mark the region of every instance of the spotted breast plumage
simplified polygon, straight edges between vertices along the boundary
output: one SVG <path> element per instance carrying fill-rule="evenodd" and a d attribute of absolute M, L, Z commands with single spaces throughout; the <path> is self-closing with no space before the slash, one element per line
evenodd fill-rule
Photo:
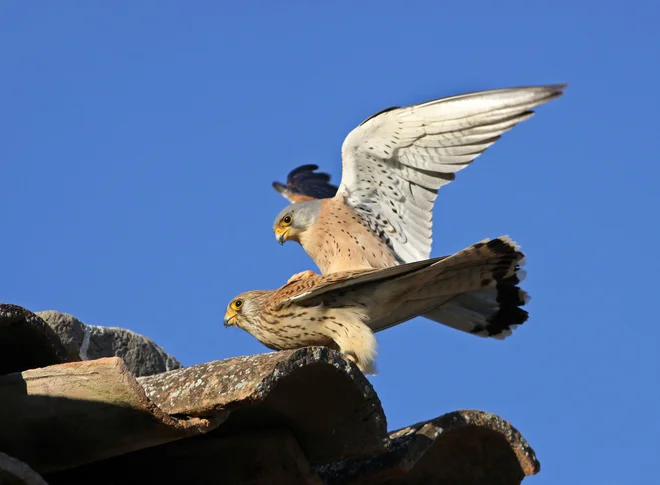
<path fill-rule="evenodd" d="M 330 347 L 340 351 L 366 373 L 375 373 L 376 341 L 374 333 L 422 315 L 460 330 L 484 337 L 504 338 L 527 319 L 528 313 L 522 308 L 528 300 L 527 294 L 518 286 L 524 276 L 522 268 L 524 255 L 513 241 L 504 236 L 491 240 L 484 240 L 453 255 L 379 269 L 346 271 L 293 279 L 279 289 L 249 291 L 235 297 L 228 305 L 224 319 L 225 326 L 236 326 L 250 333 L 270 349 L 280 350 L 315 345 Z M 456 321 L 455 314 L 463 299 L 475 294 L 480 292 L 482 305 L 467 320 L 464 315 Z"/>
<path fill-rule="evenodd" d="M 561 96 L 566 84 L 499 89 L 459 95 L 401 108 L 391 108 L 371 116 L 348 134 L 342 146 L 342 178 L 338 189 L 329 183 L 329 174 L 312 173 L 316 166 L 305 165 L 291 172 L 286 186 L 276 182 L 272 185 L 285 197 L 294 203 L 283 209 L 276 217 L 273 226 L 277 241 L 281 243 L 290 240 L 299 242 L 323 274 L 345 271 L 383 268 L 430 258 L 432 239 L 432 211 L 439 188 L 454 180 L 456 172 L 464 168 L 518 123 L 528 119 L 533 115 L 533 108 Z M 494 195 L 484 194 L 486 200 Z"/>

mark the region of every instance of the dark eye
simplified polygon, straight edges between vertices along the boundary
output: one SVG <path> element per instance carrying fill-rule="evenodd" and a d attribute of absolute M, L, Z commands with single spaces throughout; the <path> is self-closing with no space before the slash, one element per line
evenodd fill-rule
<path fill-rule="evenodd" d="M 239 300 L 235 300 L 232 305 L 233 309 L 236 310 L 240 309 L 243 305 L 243 300 L 237 299 Z"/>
<path fill-rule="evenodd" d="M 284 224 L 291 224 L 292 220 L 291 216 L 287 215 L 282 220 Z"/>

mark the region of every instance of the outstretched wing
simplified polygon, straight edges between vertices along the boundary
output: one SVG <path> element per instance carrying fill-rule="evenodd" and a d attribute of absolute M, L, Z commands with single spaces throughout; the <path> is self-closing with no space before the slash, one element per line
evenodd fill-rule
<path fill-rule="evenodd" d="M 329 174 L 320 172 L 318 173 L 313 172 L 319 168 L 318 165 L 308 164 L 297 167 L 288 173 L 286 185 L 276 181 L 272 183 L 273 188 L 291 202 L 302 202 L 308 200 L 327 198 L 333 198 L 337 191 L 337 187 L 329 183 L 331 177 Z"/>
<path fill-rule="evenodd" d="M 559 97 L 566 85 L 542 86 L 499 89 L 454 96 L 398 109 L 390 108 L 367 119 L 347 136 L 342 147 L 343 174 L 337 196 L 343 198 L 377 235 L 388 243 L 403 261 L 410 262 L 428 258 L 431 250 L 432 236 L 432 210 L 439 188 L 455 179 L 455 172 L 464 168 L 515 125 L 533 116 L 532 108 Z"/>

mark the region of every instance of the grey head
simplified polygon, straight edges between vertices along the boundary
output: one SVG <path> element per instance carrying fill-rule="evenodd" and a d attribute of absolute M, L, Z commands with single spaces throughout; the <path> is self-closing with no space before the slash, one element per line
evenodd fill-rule
<path fill-rule="evenodd" d="M 306 230 L 317 221 L 321 208 L 321 199 L 314 200 L 296 203 L 291 204 L 280 211 L 274 221 L 273 226 L 277 241 L 282 245 L 286 240 L 291 239 L 299 242 L 299 235 Z"/>

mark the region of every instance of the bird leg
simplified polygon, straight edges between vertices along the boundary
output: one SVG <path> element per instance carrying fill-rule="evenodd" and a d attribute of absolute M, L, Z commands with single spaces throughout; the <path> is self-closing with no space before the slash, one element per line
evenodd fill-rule
<path fill-rule="evenodd" d="M 376 367 L 374 362 L 372 362 L 366 366 L 362 365 L 359 361 L 356 355 L 352 352 L 345 352 L 343 354 L 347 360 L 349 360 L 355 364 L 365 374 L 376 375 Z"/>
<path fill-rule="evenodd" d="M 287 280 L 287 284 L 292 282 L 293 281 L 300 279 L 316 276 L 317 275 L 314 271 L 310 270 L 305 270 L 305 271 L 297 273 L 290 277 L 288 281 Z"/>

